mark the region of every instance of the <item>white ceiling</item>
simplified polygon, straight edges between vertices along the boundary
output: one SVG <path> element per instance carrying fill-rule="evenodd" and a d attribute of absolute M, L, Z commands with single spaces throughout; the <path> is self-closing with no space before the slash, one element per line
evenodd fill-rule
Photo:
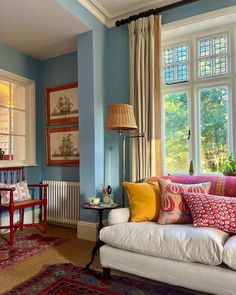
<path fill-rule="evenodd" d="M 141 0 L 76 0 L 84 6 L 92 13 L 102 22 L 109 27 L 112 27 L 118 19 L 125 18 L 135 13 L 138 13 L 147 9 L 160 7 L 181 1 L 182 0 L 151 0 L 147 1 Z"/>
<path fill-rule="evenodd" d="M 53 0 L 0 0 L 1 7 L 0 12 L 0 42 L 39 59 L 45 59 L 72 52 L 76 51 L 77 47 L 76 42 L 76 36 L 80 33 L 87 31 L 85 25 L 56 2 Z"/>

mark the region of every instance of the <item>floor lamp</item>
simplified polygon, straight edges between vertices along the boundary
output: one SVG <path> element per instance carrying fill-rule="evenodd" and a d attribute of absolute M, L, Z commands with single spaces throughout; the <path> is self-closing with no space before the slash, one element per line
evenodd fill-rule
<path fill-rule="evenodd" d="M 121 138 L 122 142 L 122 182 L 126 181 L 125 180 L 126 162 L 126 141 L 127 139 L 138 138 L 144 138 L 144 134 L 142 133 L 137 133 L 129 134 L 130 131 L 138 129 L 134 115 L 133 105 L 123 104 L 114 104 L 109 106 L 108 112 L 105 124 L 106 129 L 118 132 Z M 123 187 L 122 196 L 122 204 L 124 208 L 125 200 L 125 194 L 124 189 Z"/>

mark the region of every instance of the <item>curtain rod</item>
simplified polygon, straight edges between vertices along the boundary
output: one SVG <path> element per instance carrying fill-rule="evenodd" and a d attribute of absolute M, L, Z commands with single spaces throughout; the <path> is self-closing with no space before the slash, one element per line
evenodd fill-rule
<path fill-rule="evenodd" d="M 124 25 L 133 21 L 135 21 L 140 18 L 147 17 L 151 15 L 157 15 L 161 12 L 169 10 L 175 8 L 185 5 L 195 2 L 200 1 L 198 0 L 181 0 L 181 1 L 170 4 L 159 8 L 147 10 L 147 11 L 136 14 L 129 17 L 128 18 L 119 20 L 115 23 L 117 27 Z"/>

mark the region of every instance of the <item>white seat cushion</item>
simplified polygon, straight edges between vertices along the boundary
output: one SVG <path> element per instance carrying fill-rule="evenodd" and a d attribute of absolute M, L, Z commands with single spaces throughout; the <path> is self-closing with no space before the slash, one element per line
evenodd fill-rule
<path fill-rule="evenodd" d="M 103 228 L 100 233 L 100 239 L 107 244 L 114 247 L 156 257 L 172 259 L 182 261 L 199 262 L 214 265 L 218 265 L 222 263 L 223 247 L 229 236 L 229 234 L 214 228 L 193 228 L 193 226 L 189 224 L 183 225 L 174 224 L 168 225 L 160 225 L 153 222 L 143 222 L 135 223 L 130 222 L 126 223 L 117 224 Z"/>
<path fill-rule="evenodd" d="M 223 262 L 231 268 L 235 270 L 236 270 L 236 235 L 232 236 L 227 240 L 227 241 L 224 246 L 223 255 Z"/>

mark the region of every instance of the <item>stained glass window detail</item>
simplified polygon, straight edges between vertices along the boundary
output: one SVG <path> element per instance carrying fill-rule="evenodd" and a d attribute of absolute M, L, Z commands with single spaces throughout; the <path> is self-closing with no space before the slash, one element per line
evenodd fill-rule
<path fill-rule="evenodd" d="M 199 56 L 202 57 L 207 57 L 212 56 L 212 41 L 211 39 L 207 39 L 205 40 L 201 40 L 199 43 Z"/>
<path fill-rule="evenodd" d="M 228 62 L 229 58 L 228 53 L 228 37 L 225 33 L 220 35 L 214 36 L 210 38 L 209 37 L 198 41 L 198 60 L 199 76 L 200 78 L 209 77 L 220 75 L 228 74 L 229 70 Z"/>
<path fill-rule="evenodd" d="M 214 73 L 215 75 L 219 75 L 226 74 L 228 71 L 228 60 L 227 56 L 219 56 L 214 59 Z"/>
<path fill-rule="evenodd" d="M 199 64 L 200 70 L 200 77 L 208 77 L 212 76 L 212 71 L 213 67 L 212 64 L 212 60 L 210 59 L 202 59 Z"/>
<path fill-rule="evenodd" d="M 175 80 L 175 72 L 174 74 L 175 70 L 173 65 L 172 67 L 165 67 L 165 82 L 169 84 L 169 83 L 173 83 Z"/>
<path fill-rule="evenodd" d="M 186 62 L 188 59 L 188 46 L 186 44 L 183 44 L 176 46 L 176 61 L 179 62 Z"/>
<path fill-rule="evenodd" d="M 164 64 L 167 65 L 174 64 L 174 48 L 167 48 L 169 49 L 165 49 L 164 52 Z"/>
<path fill-rule="evenodd" d="M 181 64 L 177 65 L 177 80 L 180 81 L 186 81 L 188 78 L 188 65 L 186 64 Z"/>
<path fill-rule="evenodd" d="M 218 37 L 214 37 L 214 53 L 217 54 L 226 54 L 227 52 L 227 46 L 228 48 L 227 44 L 228 44 L 227 36 L 216 36 Z"/>
<path fill-rule="evenodd" d="M 189 49 L 188 44 L 182 43 L 184 44 L 179 44 L 173 47 L 174 46 L 164 49 L 163 55 L 164 65 L 164 80 L 166 84 L 172 84 L 180 82 L 184 82 L 188 81 L 189 71 L 189 67 L 188 63 L 189 59 L 188 55 Z"/>

